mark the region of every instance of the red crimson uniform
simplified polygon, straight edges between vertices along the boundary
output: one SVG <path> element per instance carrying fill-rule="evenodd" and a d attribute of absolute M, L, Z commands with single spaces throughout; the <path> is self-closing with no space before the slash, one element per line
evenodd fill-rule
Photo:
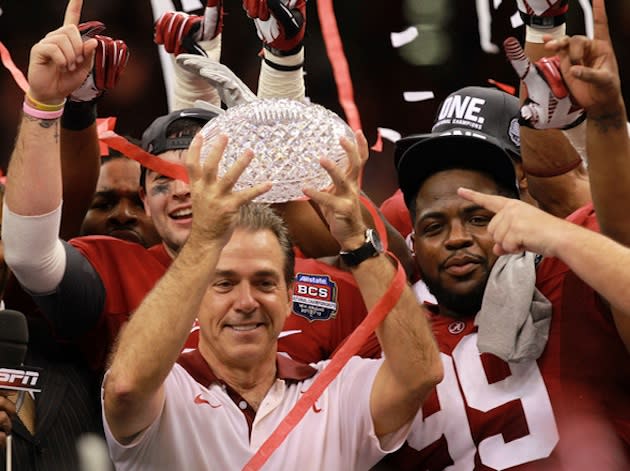
<path fill-rule="evenodd" d="M 105 294 L 103 308 L 96 324 L 81 340 L 81 345 L 91 366 L 97 369 L 103 369 L 109 352 L 120 329 L 143 299 L 165 272 L 172 260 L 161 243 L 148 249 L 140 245 L 105 236 L 88 236 L 73 239 L 69 242 L 90 262 L 100 278 Z"/>
<path fill-rule="evenodd" d="M 379 208 L 383 215 L 400 233 L 405 239 L 413 230 L 413 224 L 410 217 L 409 212 L 404 201 L 404 198 L 401 190 L 399 188 L 395 193 L 385 200 L 384 200 Z"/>
<path fill-rule="evenodd" d="M 306 363 L 312 363 L 330 358 L 347 336 L 351 334 L 368 313 L 360 292 L 352 275 L 348 272 L 314 259 L 296 258 L 295 279 L 293 297 L 293 309 L 284 326 L 284 330 L 280 337 L 278 347 L 279 351 L 287 353 L 294 359 Z M 380 347 L 373 333 L 370 340 L 362 350 L 362 356 L 370 358 L 380 357 Z"/>
<path fill-rule="evenodd" d="M 472 318 L 458 319 L 433 314 L 433 329 L 442 353 L 445 378 L 416 418 L 407 444 L 390 458 L 395 469 L 408 470 L 488 470 L 627 469 L 630 446 L 630 365 L 628 354 L 617 332 L 609 310 L 599 295 L 572 273 L 564 263 L 553 257 L 541 261 L 537 271 L 537 286 L 553 304 L 553 315 L 549 339 L 543 355 L 536 361 L 509 364 L 489 354 L 480 354 L 476 342 L 476 329 Z M 574 223 L 599 231 L 592 205 L 578 210 L 570 218 Z"/>

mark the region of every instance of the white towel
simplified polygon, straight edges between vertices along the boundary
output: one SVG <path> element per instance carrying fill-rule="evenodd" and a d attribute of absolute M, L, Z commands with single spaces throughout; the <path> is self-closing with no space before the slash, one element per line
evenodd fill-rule
<path fill-rule="evenodd" d="M 506 361 L 517 362 L 538 359 L 545 348 L 549 333 L 552 311 L 551 302 L 536 288 L 535 253 L 525 252 L 520 254 L 506 255 L 498 258 L 492 270 L 485 290 L 481 308 L 475 319 L 475 323 L 478 327 L 478 347 L 480 352 L 493 354 Z"/>

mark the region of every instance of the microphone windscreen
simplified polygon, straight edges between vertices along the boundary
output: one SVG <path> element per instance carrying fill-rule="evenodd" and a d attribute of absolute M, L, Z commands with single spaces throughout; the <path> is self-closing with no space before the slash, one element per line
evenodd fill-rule
<path fill-rule="evenodd" d="M 0 366 L 5 367 L 21 366 L 23 364 L 26 354 L 28 342 L 28 328 L 26 318 L 22 313 L 14 310 L 2 310 L 0 313 Z"/>

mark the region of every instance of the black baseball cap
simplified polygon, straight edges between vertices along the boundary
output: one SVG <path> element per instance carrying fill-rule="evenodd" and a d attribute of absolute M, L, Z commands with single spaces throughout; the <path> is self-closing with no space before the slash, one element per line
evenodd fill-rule
<path fill-rule="evenodd" d="M 166 115 L 156 118 L 144 132 L 142 136 L 142 148 L 151 154 L 158 155 L 168 150 L 187 149 L 192 141 L 193 136 L 172 137 L 168 137 L 167 131 L 170 125 L 174 122 L 181 119 L 191 119 L 199 122 L 201 128 L 209 121 L 218 115 L 215 112 L 200 108 L 187 108 L 172 112 Z"/>
<path fill-rule="evenodd" d="M 482 171 L 490 176 L 503 187 L 514 191 L 516 197 L 519 193 L 515 170 L 512 159 L 520 160 L 520 136 L 518 120 L 520 106 L 517 98 L 505 92 L 490 87 L 465 87 L 450 94 L 440 105 L 431 133 L 411 135 L 396 141 L 394 158 L 401 190 L 408 208 L 416 195 L 423 182 L 437 172 L 450 169 L 468 169 Z"/>

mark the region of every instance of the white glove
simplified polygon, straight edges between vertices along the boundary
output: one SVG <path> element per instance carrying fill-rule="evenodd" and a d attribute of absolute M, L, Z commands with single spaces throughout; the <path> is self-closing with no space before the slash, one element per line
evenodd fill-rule
<path fill-rule="evenodd" d="M 532 64 L 526 56 L 519 42 L 511 36 L 503 42 L 506 55 L 519 77 L 527 87 L 528 98 L 521 109 L 521 124 L 538 129 L 567 129 L 578 125 L 585 117 L 584 110 L 573 102 L 570 94 L 562 78 L 557 57 L 545 57 Z"/>
<path fill-rule="evenodd" d="M 211 85 L 215 87 L 223 103 L 228 107 L 250 102 L 258 99 L 254 93 L 226 66 L 216 61 L 206 57 L 190 54 L 179 54 L 176 59 L 177 63 L 182 67 L 187 70 L 195 73 L 207 80 Z"/>

